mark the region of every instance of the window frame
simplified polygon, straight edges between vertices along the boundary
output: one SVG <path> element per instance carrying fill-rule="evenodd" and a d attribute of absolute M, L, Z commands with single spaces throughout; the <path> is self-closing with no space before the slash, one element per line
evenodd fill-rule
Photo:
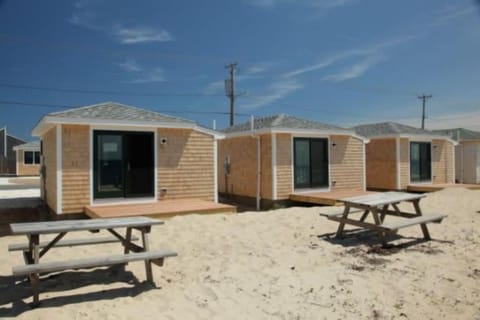
<path fill-rule="evenodd" d="M 413 183 L 431 183 L 433 180 L 433 145 L 431 141 L 410 141 L 409 150 L 410 182 Z M 412 145 L 418 145 L 419 151 L 419 179 L 413 179 L 412 170 Z M 422 160 L 429 164 L 429 171 L 428 169 L 429 177 L 427 178 L 422 178 L 423 171 Z M 422 159 L 421 157 L 422 151 L 421 153 L 422 146 L 428 146 L 428 159 Z"/>
<path fill-rule="evenodd" d="M 32 150 L 23 150 L 23 165 L 28 166 L 40 165 L 41 161 L 41 153 L 40 151 Z M 31 158 L 32 162 L 31 163 L 27 163 L 26 160 L 26 154 L 28 153 L 32 153 Z M 38 162 L 35 160 L 37 159 L 36 155 L 38 152 Z"/>
<path fill-rule="evenodd" d="M 294 190 L 315 190 L 326 189 L 330 188 L 330 151 L 329 149 L 330 141 L 328 137 L 314 137 L 294 136 L 292 140 L 293 140 L 293 152 L 292 156 L 293 172 L 293 186 Z M 297 171 L 296 158 L 296 141 L 308 141 L 309 151 L 309 182 L 305 184 L 298 184 L 296 180 Z M 324 142 L 325 160 L 326 180 L 325 184 L 314 184 L 312 160 L 312 142 L 319 141 Z"/>

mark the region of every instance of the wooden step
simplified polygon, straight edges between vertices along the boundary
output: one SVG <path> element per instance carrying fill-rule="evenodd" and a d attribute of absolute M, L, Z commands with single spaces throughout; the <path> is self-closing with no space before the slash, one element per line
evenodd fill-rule
<path fill-rule="evenodd" d="M 394 231 L 403 228 L 419 224 L 429 223 L 432 222 L 439 223 L 448 215 L 444 214 L 429 214 L 411 218 L 403 218 L 398 220 L 394 222 L 388 222 L 384 223 L 379 227 L 389 230 Z"/>
<path fill-rule="evenodd" d="M 65 261 L 59 261 L 17 266 L 12 269 L 13 275 L 28 275 L 38 273 L 47 273 L 73 269 L 79 269 L 114 265 L 126 263 L 135 261 L 148 260 L 155 262 L 155 260 L 163 260 L 164 258 L 177 256 L 177 253 L 169 250 L 157 250 L 159 251 L 154 251 L 134 253 L 106 256 L 94 258 L 82 259 L 77 259 Z"/>

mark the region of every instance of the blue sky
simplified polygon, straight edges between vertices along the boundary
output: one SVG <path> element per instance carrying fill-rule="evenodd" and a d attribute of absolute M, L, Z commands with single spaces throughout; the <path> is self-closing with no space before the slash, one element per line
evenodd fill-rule
<path fill-rule="evenodd" d="M 224 95 L 223 82 L 227 75 L 226 64 L 233 61 L 238 62 L 236 91 L 244 95 L 237 98 L 237 122 L 246 121 L 249 114 L 257 116 L 284 113 L 344 126 L 381 121 L 398 121 L 419 126 L 422 105 L 416 96 L 423 93 L 434 94 L 427 104 L 427 128 L 459 126 L 480 130 L 480 2 L 472 0 L 414 0 L 396 1 L 374 0 L 298 0 L 132 1 L 109 0 L 49 1 L 0 0 L 0 127 L 7 125 L 10 133 L 31 141 L 30 131 L 43 114 L 63 110 L 60 106 L 80 106 L 106 101 L 117 101 L 195 120 L 210 127 L 214 118 L 219 128 L 228 126 L 228 118 L 229 102 Z"/>

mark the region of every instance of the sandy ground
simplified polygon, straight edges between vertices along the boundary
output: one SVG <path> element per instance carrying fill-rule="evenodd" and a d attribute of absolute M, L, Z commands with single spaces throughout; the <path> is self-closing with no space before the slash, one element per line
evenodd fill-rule
<path fill-rule="evenodd" d="M 23 198 L 40 198 L 40 188 L 35 184 L 39 184 L 38 178 L 24 177 L 17 177 L 13 178 L 9 177 L 0 177 L 0 199 L 4 201 L 1 202 L 7 204 L 7 199 L 11 199 L 11 203 L 16 203 Z"/>
<path fill-rule="evenodd" d="M 7 177 L 0 177 L 0 211 L 5 208 L 12 208 L 35 207 L 40 204 L 40 188 L 34 185 L 39 183 L 37 178 L 25 177 L 19 177 L 15 178 Z"/>
<path fill-rule="evenodd" d="M 375 241 L 375 235 L 363 232 L 352 232 L 341 242 L 329 236 L 336 230 L 337 224 L 318 215 L 319 208 L 291 208 L 259 213 L 246 213 L 228 216 L 221 215 L 176 217 L 153 229 L 151 236 L 151 248 L 169 248 L 177 251 L 180 256 L 167 260 L 163 268 L 154 267 L 155 288 L 145 283 L 145 273 L 143 263 L 130 263 L 125 270 L 112 268 L 59 273 L 46 277 L 42 281 L 41 307 L 31 310 L 27 304 L 31 301 L 29 284 L 11 277 L 11 266 L 22 264 L 21 253 L 7 251 L 8 244 L 22 242 L 22 237 L 0 237 L 0 316 L 30 319 L 293 319 L 480 319 L 480 191 L 457 189 L 432 193 L 421 202 L 424 212 L 443 212 L 450 216 L 440 224 L 431 224 L 429 228 L 434 241 L 420 242 L 422 234 L 418 226 L 401 230 L 402 237 L 394 240 L 392 248 L 382 249 Z M 96 255 L 108 252 L 122 252 L 119 244 L 55 250 L 44 256 L 44 261 Z"/>

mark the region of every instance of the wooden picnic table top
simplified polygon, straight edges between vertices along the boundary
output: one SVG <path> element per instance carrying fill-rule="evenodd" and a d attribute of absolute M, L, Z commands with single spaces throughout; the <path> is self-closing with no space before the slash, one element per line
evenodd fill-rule
<path fill-rule="evenodd" d="M 63 220 L 53 221 L 36 222 L 28 223 L 16 223 L 10 224 L 11 233 L 14 235 L 48 234 L 76 231 L 91 230 L 109 229 L 129 227 L 144 227 L 163 224 L 163 221 L 147 217 L 139 217 L 114 218 L 98 219 Z"/>
<path fill-rule="evenodd" d="M 410 193 L 404 192 L 399 192 L 392 191 L 376 194 L 366 195 L 341 199 L 339 200 L 343 202 L 347 205 L 353 206 L 358 205 L 374 207 L 396 203 L 404 201 L 408 201 L 420 199 L 426 196 L 425 194 Z"/>

